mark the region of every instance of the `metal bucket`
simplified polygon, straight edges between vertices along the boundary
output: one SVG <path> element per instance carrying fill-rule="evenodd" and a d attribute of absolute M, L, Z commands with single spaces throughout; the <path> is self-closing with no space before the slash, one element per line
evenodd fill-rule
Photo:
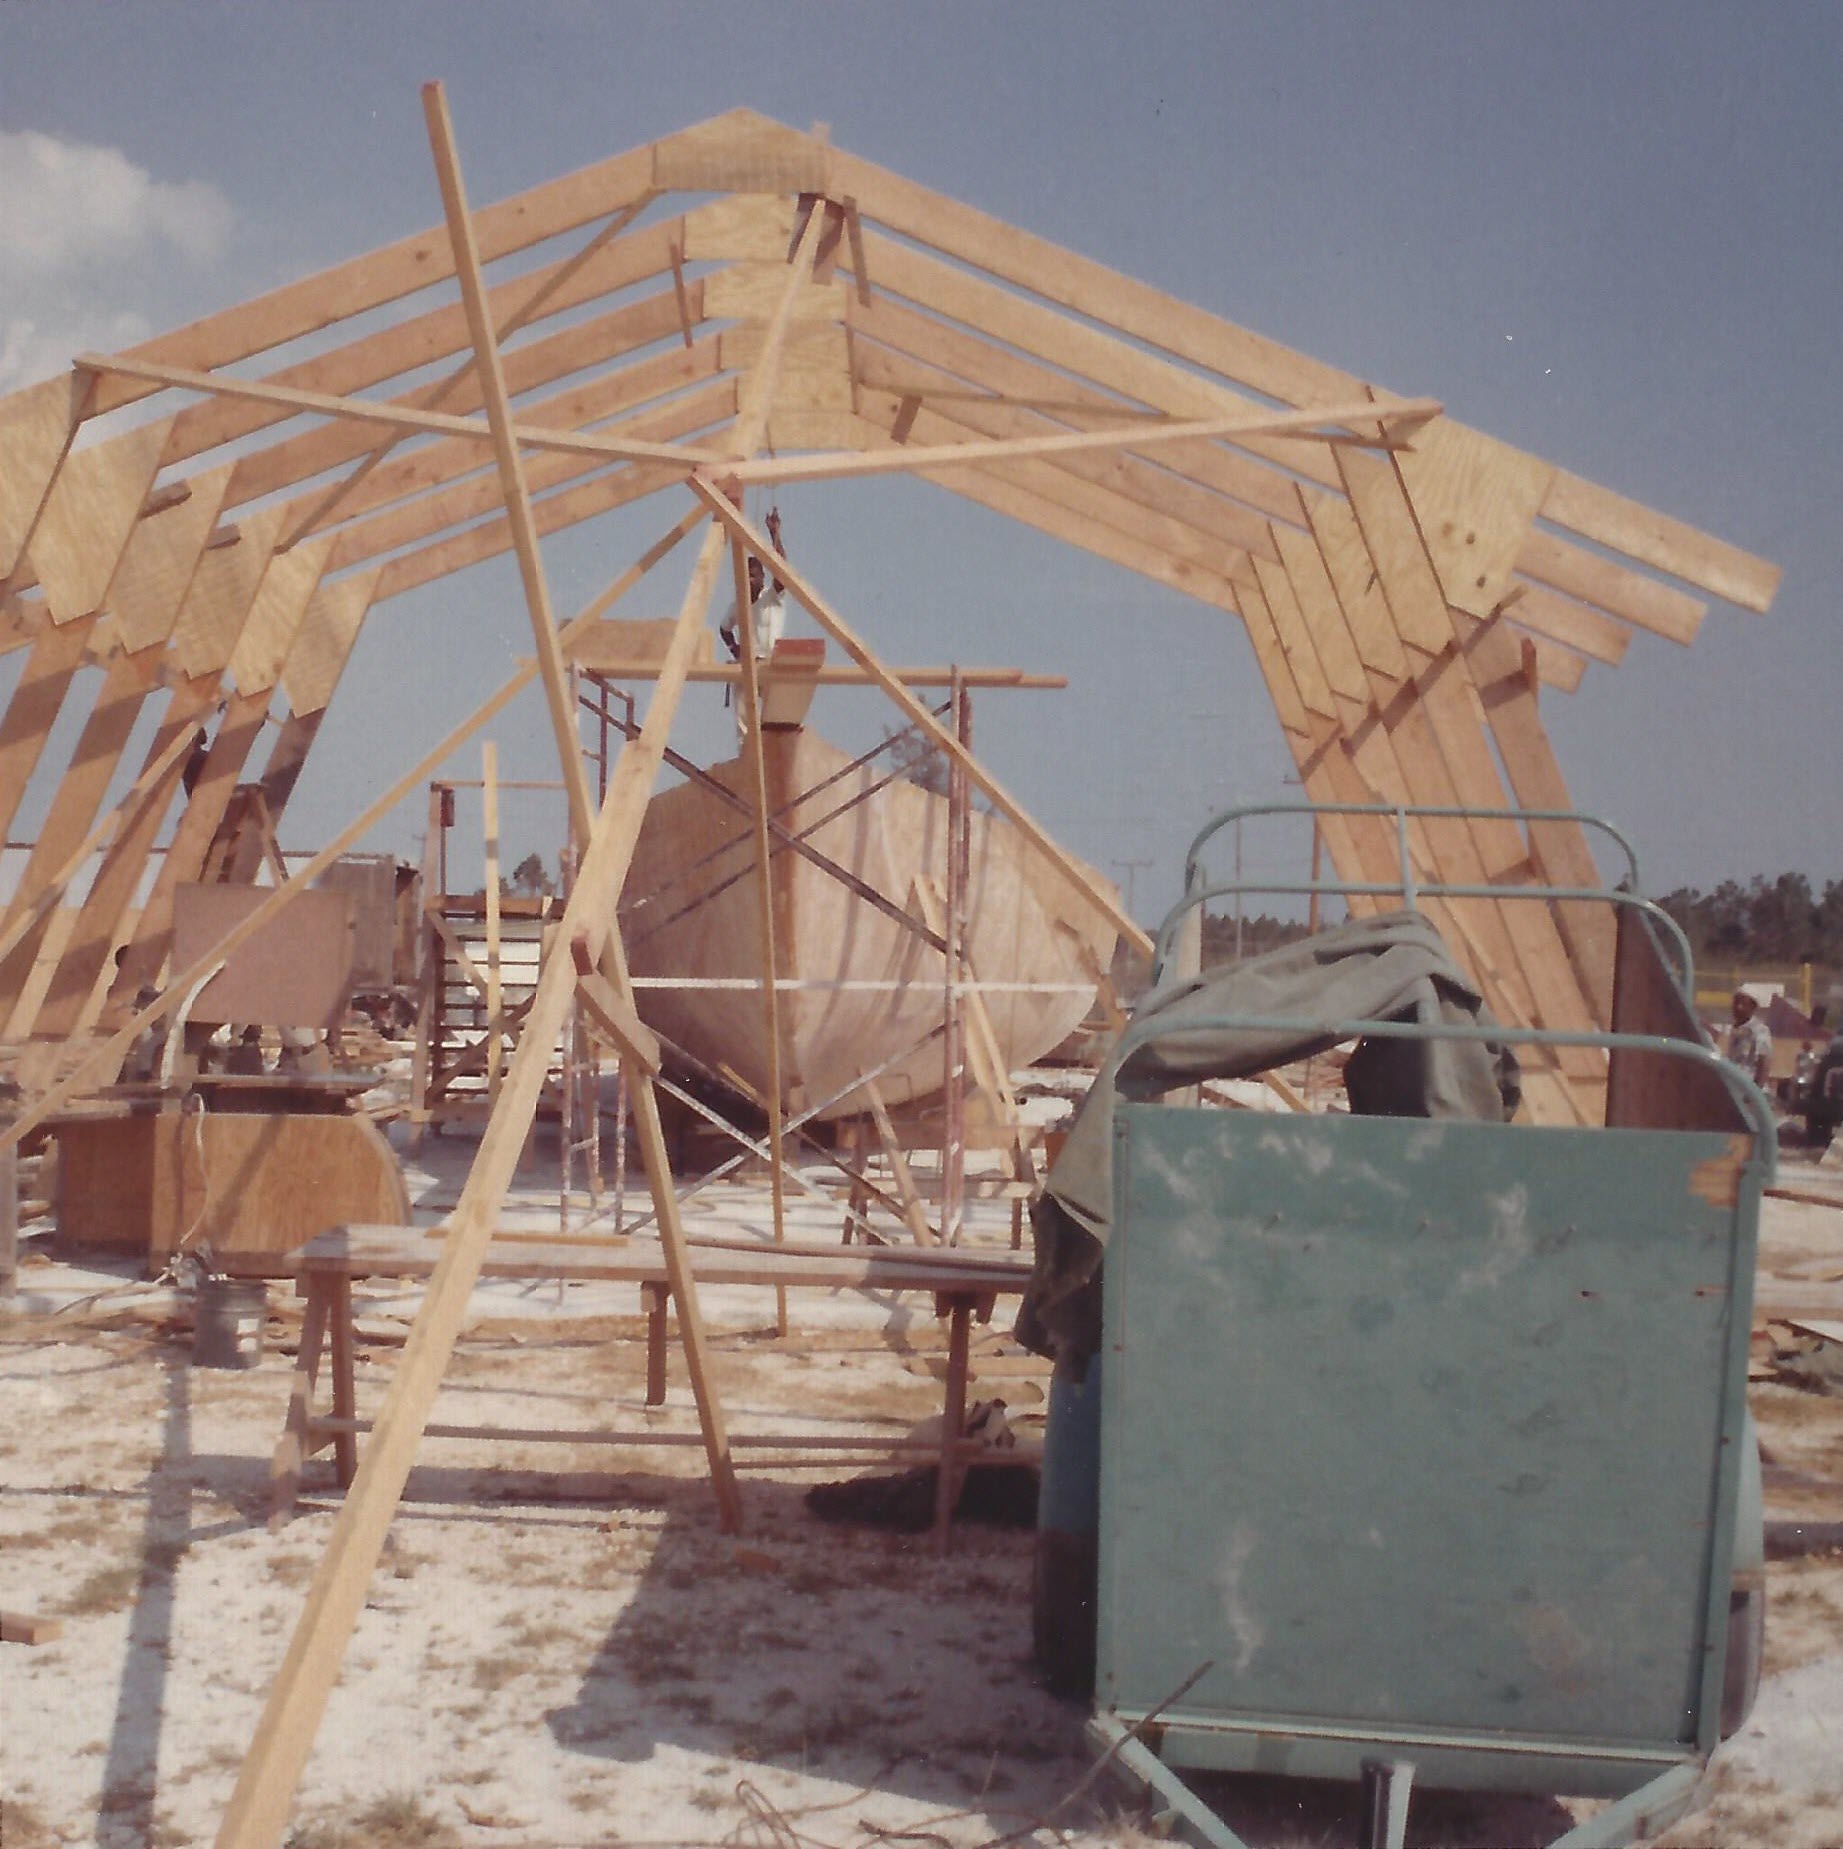
<path fill-rule="evenodd" d="M 245 1369 L 257 1366 L 262 1354 L 268 1297 L 264 1283 L 207 1277 L 197 1289 L 192 1362 L 194 1366 L 225 1369 Z"/>

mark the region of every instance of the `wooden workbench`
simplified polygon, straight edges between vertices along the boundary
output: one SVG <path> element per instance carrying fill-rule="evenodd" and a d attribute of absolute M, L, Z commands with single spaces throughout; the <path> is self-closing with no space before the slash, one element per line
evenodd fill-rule
<path fill-rule="evenodd" d="M 732 1435 L 732 1447 L 788 1457 L 806 1451 L 838 1463 L 867 1452 L 883 1455 L 921 1449 L 939 1462 L 935 1534 L 945 1542 L 966 1449 L 959 1436 L 964 1426 L 971 1322 L 988 1319 L 998 1295 L 1022 1293 L 1031 1265 L 1013 1255 L 954 1248 L 727 1245 L 697 1244 L 690 1249 L 696 1283 L 931 1292 L 949 1327 L 942 1430 L 938 1444 L 841 1436 Z M 357 1436 L 372 1423 L 355 1415 L 353 1282 L 373 1278 L 416 1279 L 429 1277 L 442 1253 L 441 1230 L 362 1225 L 323 1234 L 268 1269 L 270 1275 L 293 1276 L 306 1301 L 301 1339 L 284 1427 L 272 1460 L 272 1523 L 284 1522 L 295 1505 L 303 1462 L 330 1445 L 340 1485 L 349 1487 L 357 1470 Z M 564 1244 L 504 1237 L 488 1249 L 482 1277 L 628 1283 L 639 1285 L 648 1320 L 647 1405 L 664 1403 L 668 1280 L 660 1248 L 653 1241 L 626 1239 Z M 552 1429 L 430 1424 L 426 1436 L 536 1443 L 701 1444 L 698 1431 Z M 331 1411 L 317 1410 L 316 1391 L 322 1357 L 331 1349 Z"/>

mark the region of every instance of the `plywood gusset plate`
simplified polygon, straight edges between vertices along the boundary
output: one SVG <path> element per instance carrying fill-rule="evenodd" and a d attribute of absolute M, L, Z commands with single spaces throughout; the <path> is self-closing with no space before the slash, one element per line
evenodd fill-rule
<path fill-rule="evenodd" d="M 763 427 L 774 446 L 869 454 L 931 448 L 922 478 L 1243 619 L 1284 734 L 1318 790 L 1431 800 L 1567 799 L 1530 676 L 1554 692 L 1626 659 L 1633 632 L 1690 642 L 1712 597 L 1763 611 L 1778 579 L 1766 561 L 1443 415 L 1421 425 L 1397 456 L 1261 433 L 1134 446 L 1131 433 L 1173 420 L 1372 402 L 1381 416 L 1404 399 L 758 113 L 738 109 L 471 213 L 512 414 L 522 426 L 722 449 L 776 310 L 777 387 Z M 92 648 L 160 649 L 161 671 L 208 709 L 201 683 L 224 673 L 240 697 L 279 685 L 292 712 L 284 778 L 290 785 L 368 610 L 513 547 L 479 412 L 483 393 L 446 228 L 438 225 L 142 344 L 123 358 L 330 395 L 477 420 L 428 432 L 160 384 L 98 365 L 0 400 L 0 568 L 17 569 L 4 636 L 28 656 L 0 746 L 29 768 L 62 694 L 43 630 L 105 608 Z M 1604 1013 L 1603 944 L 1577 908 L 1458 907 L 1473 971 L 1500 1012 L 1556 1025 Z M 547 535 L 685 484 L 685 464 L 526 451 L 532 530 Z M 1419 827 L 1416 847 L 1435 874 L 1583 874 L 1594 864 L 1577 830 Z M 160 416 L 89 451 L 69 444 L 81 419 L 151 398 Z M 1056 454 L 982 453 L 982 446 L 1099 430 L 1120 433 L 1117 446 Z M 1334 864 L 1356 878 L 1376 862 L 1374 829 L 1331 829 Z M 817 259 L 790 297 L 787 262 L 814 205 L 824 213 Z"/>

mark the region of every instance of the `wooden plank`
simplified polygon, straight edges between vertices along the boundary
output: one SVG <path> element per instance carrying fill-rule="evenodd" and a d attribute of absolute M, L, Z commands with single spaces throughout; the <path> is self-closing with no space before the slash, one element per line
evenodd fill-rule
<path fill-rule="evenodd" d="M 467 520 L 479 521 L 467 530 L 390 561 L 383 596 L 393 595 L 407 581 L 421 582 L 514 547 L 508 516 L 480 522 L 478 516 L 501 502 L 495 495 L 492 476 L 477 477 L 340 529 L 333 559 L 335 570 L 426 539 L 431 533 Z M 595 466 L 569 457 L 533 457 L 524 470 L 529 491 L 575 482 L 533 503 L 533 518 L 540 536 L 683 480 L 682 472 L 659 464 L 598 473 Z M 657 410 L 623 421 L 639 431 L 704 431 L 714 441 L 737 400 L 734 380 L 720 379 Z"/>
<path fill-rule="evenodd" d="M 256 599 L 280 532 L 283 510 L 271 507 L 241 521 L 234 543 L 209 545 L 198 563 L 173 630 L 169 651 L 175 668 L 186 677 L 223 672 Z"/>
<path fill-rule="evenodd" d="M 714 319 L 761 320 L 773 312 L 784 291 L 786 268 L 784 261 L 761 263 L 737 263 L 712 273 L 704 279 L 704 313 Z M 790 310 L 796 323 L 842 322 L 848 297 L 843 282 L 805 283 Z"/>
<path fill-rule="evenodd" d="M 724 467 L 725 478 L 743 482 L 774 483 L 843 478 L 915 470 L 940 465 L 970 466 L 1025 457 L 1047 457 L 1091 451 L 1125 449 L 1144 451 L 1169 443 L 1208 438 L 1242 441 L 1289 431 L 1308 443 L 1325 427 L 1336 429 L 1356 421 L 1367 407 L 1360 403 L 1347 403 L 1292 413 L 1237 412 L 1218 417 L 1135 424 L 1115 429 L 1054 433 L 999 441 L 913 447 L 860 455 L 772 458 Z M 1415 401 L 1402 407 L 1402 416 L 1426 415 L 1434 401 Z"/>
<path fill-rule="evenodd" d="M 669 297 L 655 294 L 575 323 L 556 334 L 525 341 L 504 356 L 507 391 L 522 397 L 573 375 L 626 359 L 678 324 Z M 375 463 L 361 482 L 355 475 L 342 481 L 336 506 L 325 487 L 314 485 L 291 501 L 288 532 L 293 539 L 482 466 L 478 440 L 468 436 L 437 437 Z M 678 348 L 572 384 L 526 404 L 522 414 L 532 423 L 571 430 L 715 372 L 714 336 L 689 350 Z M 237 462 L 230 498 L 235 505 L 299 484 L 331 468 L 383 456 L 411 432 L 396 431 L 385 437 L 354 420 L 341 418 L 310 427 L 257 450 Z M 469 366 L 440 407 L 455 415 L 479 410 L 481 385 Z M 430 409 L 426 390 L 411 390 L 389 400 L 412 410 Z M 701 284 L 692 285 L 694 319 L 703 320 Z"/>
<path fill-rule="evenodd" d="M 192 745 L 189 734 L 177 733 L 163 752 L 148 763 L 109 813 L 98 821 L 61 862 L 50 863 L 34 883 L 23 882 L 0 930 L 0 1024 L 5 1024 L 34 963 L 36 948 L 54 922 L 53 913 L 71 880 L 97 848 L 102 847 L 129 821 L 170 766 Z M 16 948 L 30 937 L 33 944 L 22 952 L 17 979 L 7 970 Z"/>
<path fill-rule="evenodd" d="M 740 543 L 731 541 L 732 580 L 741 667 L 740 704 L 751 788 L 751 816 L 757 895 L 757 941 L 766 1046 L 766 1105 L 773 1237 L 778 1245 L 786 1242 L 784 1174 L 784 1084 L 778 979 L 785 973 L 794 974 L 791 944 L 777 944 L 776 898 L 770 831 L 770 804 L 763 741 L 761 688 L 747 555 Z M 786 1291 L 776 1288 L 776 1332 L 784 1337 L 788 1330 Z M 773 363 L 773 349 L 764 356 Z"/>
<path fill-rule="evenodd" d="M 873 1080 L 866 1080 L 861 1089 L 869 1106 L 875 1129 L 889 1167 L 904 1221 L 917 1247 L 934 1247 L 940 1243 L 928 1219 L 925 1205 L 879 1089 Z"/>
<path fill-rule="evenodd" d="M 61 626 L 47 622 L 35 637 L 0 722 L 0 840 L 6 839 L 76 672 L 81 665 L 97 619 L 93 615 Z"/>
<path fill-rule="evenodd" d="M 166 642 L 173 629 L 196 570 L 213 535 L 234 465 L 226 464 L 190 477 L 186 500 L 140 520 L 132 531 L 108 591 L 108 603 L 123 647 L 131 652 Z"/>
<path fill-rule="evenodd" d="M 1437 621 L 1452 625 L 1440 588 L 1418 534 L 1401 480 L 1389 464 L 1339 452 L 1339 462 L 1359 485 L 1353 499 L 1384 593 L 1399 621 L 1405 615 L 1429 635 Z M 1486 944 L 1504 979 L 1513 959 L 1527 986 L 1527 1004 L 1513 991 L 1491 998 L 1502 1019 L 1570 1031 L 1588 1031 L 1594 1023 L 1590 1005 L 1579 985 L 1555 922 L 1545 906 L 1510 899 L 1488 907 L 1508 943 Z M 1418 709 L 1425 717 L 1459 801 L 1485 808 L 1508 806 L 1508 798 L 1488 742 L 1479 697 L 1455 644 L 1437 657 L 1418 680 Z M 1430 834 L 1443 878 L 1459 885 L 1513 880 L 1528 856 L 1528 844 L 1514 822 L 1473 817 L 1466 826 L 1472 849 L 1452 859 L 1457 833 Z M 1576 1087 L 1590 1088 L 1603 1077 L 1603 1061 L 1585 1048 L 1560 1049 L 1556 1060 Z M 1598 1104 L 1588 1103 L 1582 1115 L 1597 1122 Z"/>
<path fill-rule="evenodd" d="M 54 478 L 69 449 L 89 396 L 90 384 L 85 375 L 72 371 L 0 398 L 0 584 L 11 578 L 24 552 Z"/>
<path fill-rule="evenodd" d="M 1168 446 L 1157 464 L 1117 450 L 1053 458 L 1057 469 L 1111 490 L 1163 525 L 1186 526 L 1212 544 L 1266 556 L 1271 546 L 1271 527 L 1248 507 L 1179 470 L 1190 468 L 1199 454 L 1230 464 L 1231 453 L 1202 443 Z M 965 388 L 955 374 L 867 340 L 855 341 L 856 377 L 861 387 L 900 393 L 919 410 L 924 406 L 965 430 L 995 438 L 1063 429 L 1043 412 Z M 864 407 L 868 414 L 889 422 L 881 408 Z M 914 385 L 931 388 L 919 397 L 911 396 Z"/>
<path fill-rule="evenodd" d="M 64 1627 L 62 1619 L 18 1611 L 0 1611 L 0 1643 L 11 1643 L 34 1647 L 55 1641 L 62 1636 Z"/>
<path fill-rule="evenodd" d="M 1576 692 L 1588 665 L 1583 657 L 1543 636 L 1524 633 L 1521 639 L 1529 643 L 1529 653 L 1535 668 L 1535 677 L 1538 683 L 1565 692 Z"/>
<path fill-rule="evenodd" d="M 652 145 L 652 181 L 661 190 L 771 194 L 828 193 L 831 150 L 827 144 L 746 110 L 736 110 L 663 138 Z"/>
<path fill-rule="evenodd" d="M 1334 457 L 1380 588 L 1400 639 L 1432 657 L 1453 643 L 1453 630 L 1441 584 L 1404 500 L 1397 475 L 1385 460 L 1339 450 Z"/>
<path fill-rule="evenodd" d="M 311 414 L 352 418 L 362 424 L 472 438 L 490 442 L 491 430 L 477 420 L 438 411 L 424 411 L 383 400 L 334 395 L 98 353 L 79 354 L 76 364 L 109 376 L 124 375 L 154 383 Z M 666 461 L 687 469 L 719 458 L 655 446 L 637 445 L 588 433 L 558 432 L 520 423 L 516 440 L 530 447 L 611 458 Z"/>
<path fill-rule="evenodd" d="M 1283 649 L 1265 598 L 1250 567 L 1235 578 L 1236 605 L 1267 687 L 1279 724 L 1297 764 L 1311 755 L 1314 730 L 1300 694 L 1290 661 Z"/>
<path fill-rule="evenodd" d="M 379 1552 L 459 1320 L 543 1083 L 549 1048 L 575 988 L 569 957 L 552 955 L 545 962 L 517 1051 L 454 1219 L 454 1235 L 446 1244 L 351 1495 L 346 1503 L 235 1790 L 219 1838 L 220 1845 L 272 1844 L 279 1839 L 313 1731 Z M 682 681 L 683 659 L 668 656 L 667 670 L 639 738 L 620 756 L 602 817 L 591 834 L 564 919 L 564 941 L 600 934 L 611 918 Z M 665 1253 L 711 1458 L 728 1526 L 738 1519 L 721 1421 L 700 1378 L 697 1315 L 652 1089 L 643 1077 L 635 1092 L 636 1125 L 655 1189 Z M 460 270 L 470 271 L 466 211 L 439 88 L 431 86 L 424 98 Z M 714 583 L 721 542 L 711 533 L 680 615 L 679 656 L 686 655 Z M 484 368 L 490 379 L 491 329 L 475 330 Z M 540 627 L 540 660 L 550 681 L 558 675 Z"/>
<path fill-rule="evenodd" d="M 866 337 L 998 396 L 1041 410 L 1066 422 L 1096 427 L 1146 415 L 1137 405 L 1000 346 L 972 331 L 924 314 L 890 298 L 879 296 L 871 309 L 854 308 L 851 325 L 854 344 L 861 350 Z M 1300 517 L 1295 485 L 1252 457 L 1209 443 L 1173 445 L 1160 460 L 1197 484 L 1230 496 L 1272 518 L 1296 522 Z M 891 389 L 903 389 L 898 379 L 882 380 Z M 942 378 L 941 387 L 951 389 L 954 379 Z"/>
<path fill-rule="evenodd" d="M 1171 511 L 1182 499 L 1182 482 L 1142 461 L 1104 453 L 1095 455 L 1021 457 L 1008 462 L 948 465 L 964 479 L 1001 481 L 1024 489 L 1040 502 L 1051 503 L 1072 515 L 1071 528 L 1099 524 L 1162 556 L 1178 576 L 1203 575 L 1218 582 L 1244 555 L 1241 547 L 1226 543 L 1227 531 L 1207 532 Z M 972 425 L 866 386 L 858 394 L 862 416 L 893 438 L 900 428 L 929 446 L 948 447 L 947 439 L 962 441 L 974 429 L 1003 420 L 964 403 L 953 406 L 974 420 Z M 1265 525 L 1257 521 L 1260 552 L 1272 552 L 1272 537 Z M 917 470 L 927 479 L 945 481 L 949 470 L 938 468 Z M 1238 530 L 1237 523 L 1226 523 L 1228 531 Z"/>
<path fill-rule="evenodd" d="M 1552 464 L 1441 416 L 1424 425 L 1399 455 L 1400 473 L 1448 604 L 1477 618 L 1488 616 L 1509 587 L 1511 573 L 1555 474 Z"/>
<path fill-rule="evenodd" d="M 669 252 L 694 231 L 702 215 L 719 208 L 707 206 L 665 223 L 629 233 L 581 260 L 572 256 L 509 279 L 488 291 L 496 327 L 523 313 L 542 295 L 546 319 L 663 275 L 669 266 Z M 470 350 L 463 306 L 457 300 L 267 376 L 267 383 L 335 393 L 358 391 Z M 167 461 L 200 453 L 288 418 L 287 408 L 226 398 L 191 406 L 179 414 Z M 574 369 L 573 348 L 562 336 L 546 336 L 524 344 L 548 356 L 525 375 L 524 346 L 505 358 L 516 390 L 528 390 Z M 644 306 L 633 304 L 581 323 L 584 329 L 602 329 L 589 340 L 613 339 L 623 316 Z M 670 292 L 650 298 L 653 313 L 663 314 L 660 333 L 677 325 L 677 310 Z M 693 281 L 688 288 L 695 304 L 701 285 Z"/>
<path fill-rule="evenodd" d="M 0 593 L 0 657 L 28 646 L 49 620 L 41 598 L 30 599 L 10 593 Z"/>
<path fill-rule="evenodd" d="M 1288 403 L 1301 404 L 1348 393 L 1361 387 L 1358 379 L 1131 278 L 840 150 L 832 154 L 834 185 L 853 196 L 864 215 L 956 259 L 966 261 L 1049 300 Z"/>
<path fill-rule="evenodd" d="M 1236 580 L 1242 619 L 1277 711 L 1297 711 L 1297 725 L 1282 727 L 1305 793 L 1313 802 L 1330 803 L 1374 800 L 1376 794 L 1359 781 L 1343 752 L 1334 721 L 1308 712 L 1299 685 L 1295 653 L 1285 648 L 1260 581 L 1251 568 Z M 1328 814 L 1321 819 L 1321 829 L 1340 877 L 1348 881 L 1382 883 L 1394 877 L 1390 856 L 1378 850 L 1379 830 L 1343 816 Z M 1353 897 L 1350 908 L 1359 915 L 1373 908 L 1373 901 Z M 1309 640 L 1295 651 L 1301 661 L 1311 656 Z"/>
<path fill-rule="evenodd" d="M 445 231 L 438 225 L 138 345 L 130 351 L 139 357 L 204 368 L 227 365 L 419 291 L 452 275 L 452 257 Z M 483 262 L 529 247 L 627 205 L 651 188 L 652 149 L 644 146 L 542 184 L 482 209 L 475 225 Z M 145 391 L 118 377 L 100 388 L 91 415 L 146 396 Z"/>
<path fill-rule="evenodd" d="M 1340 715 L 1347 727 L 1358 721 L 1372 703 L 1373 692 L 1318 545 L 1311 535 L 1276 526 L 1272 534 L 1282 570 L 1331 692 L 1342 705 Z M 1262 562 L 1255 560 L 1257 574 Z"/>
<path fill-rule="evenodd" d="M 578 996 L 592 1031 L 625 1060 L 655 1075 L 663 1068 L 659 1041 L 630 1004 L 597 970 L 579 968 Z"/>
<path fill-rule="evenodd" d="M 7 1020 L 35 963 L 50 909 L 100 838 L 92 827 L 146 698 L 155 685 L 156 649 L 137 656 L 120 656 L 111 661 L 66 770 L 52 798 L 2 921 L 7 929 L 0 931 L 0 1026 Z M 27 926 L 28 913 L 37 923 Z"/>
<path fill-rule="evenodd" d="M 1154 408 L 1185 418 L 1253 416 L 1264 408 L 1254 400 L 1070 318 L 866 230 L 865 244 L 881 293 L 894 293 L 1092 382 Z M 1254 435 L 1237 446 L 1329 487 L 1338 486 L 1335 470 L 1317 446 Z"/>
<path fill-rule="evenodd" d="M 1623 659 L 1632 635 L 1629 627 L 1582 603 L 1524 580 L 1514 581 L 1498 609 L 1520 628 L 1551 640 L 1607 665 L 1617 666 Z"/>
<path fill-rule="evenodd" d="M 676 629 L 675 618 L 651 619 L 601 619 L 579 633 L 567 651 L 567 659 L 574 666 L 600 675 L 619 676 L 656 669 L 664 658 Z M 697 666 L 715 666 L 714 641 L 707 628 L 698 642 L 695 659 Z"/>
<path fill-rule="evenodd" d="M 495 741 L 487 740 L 482 745 L 483 888 L 485 911 L 485 992 L 487 1011 L 485 1050 L 485 1075 L 489 1105 L 498 1098 L 505 1030 L 501 968 L 497 754 Z"/>
<path fill-rule="evenodd" d="M 575 992 L 575 970 L 568 954 L 545 960 L 505 1082 L 431 1278 L 424 1306 L 405 1346 L 351 1493 L 337 1515 L 327 1550 L 251 1744 L 217 1839 L 221 1849 L 251 1849 L 278 1844 L 314 1731 L 379 1555 L 495 1218 L 513 1173 L 548 1065 L 549 1050 Z M 619 756 L 600 817 L 591 834 L 558 934 L 564 944 L 601 938 L 610 923 L 682 685 L 683 660 L 671 658 L 640 735 Z M 680 613 L 679 653 L 686 658 L 712 592 L 723 546 L 714 531 L 707 540 Z M 670 1175 L 652 1087 L 642 1081 L 633 1091 L 637 1133 L 650 1175 Z M 686 1308 L 698 1316 L 689 1269 L 680 1265 L 681 1240 L 661 1240 L 684 1333 Z M 663 1233 L 676 1223 L 676 1200 L 669 1186 L 657 1198 Z M 739 1520 L 732 1478 L 716 1471 L 720 1498 L 728 1488 L 725 1524 Z M 708 1434 L 714 1410 L 699 1406 Z"/>
<path fill-rule="evenodd" d="M 531 296 L 498 330 L 501 339 L 508 338 L 538 316 L 566 277 L 576 273 L 595 252 L 619 236 L 650 198 L 650 194 L 619 211 L 554 272 L 550 284 Z M 357 487 L 383 460 L 400 439 L 390 436 L 366 452 L 351 474 L 322 491 L 321 498 L 288 531 L 282 545 L 286 550 L 308 531 L 325 523 Z M 417 403 L 433 409 L 446 402 L 474 374 L 471 357 L 446 376 L 414 394 Z M 679 291 L 682 309 L 682 282 Z"/>
<path fill-rule="evenodd" d="M 1340 719 L 1339 709 L 1321 667 L 1284 567 L 1263 559 L 1253 559 L 1250 565 L 1281 649 L 1286 658 L 1301 699 L 1307 711 L 1336 723 Z"/>
<path fill-rule="evenodd" d="M 1373 691 L 1383 700 L 1392 697 L 1412 673 L 1353 509 L 1340 497 L 1301 490 L 1299 498 L 1360 659 L 1373 679 Z"/>
<path fill-rule="evenodd" d="M 151 786 L 146 801 L 127 822 L 106 851 L 31 1023 L 24 1023 L 16 1016 L 9 1031 L 49 1038 L 69 1037 L 76 1029 L 115 945 L 116 937 L 132 905 L 156 837 L 179 786 L 187 758 L 181 753 Z M 217 704 L 220 676 L 212 673 L 175 685 L 146 758 L 149 765 L 166 756 L 177 737 L 190 739 Z M 125 1040 L 115 1054 L 116 1069 L 129 1043 Z"/>
<path fill-rule="evenodd" d="M 1578 535 L 1690 583 L 1733 604 L 1760 613 L 1768 609 L 1777 591 L 1781 574 L 1777 566 L 1605 488 L 1558 469 L 1540 508 L 1541 517 Z"/>
<path fill-rule="evenodd" d="M 1567 810 L 1575 807 L 1545 729 L 1518 643 L 1501 616 L 1474 626 L 1464 645 L 1497 748 L 1518 804 L 1526 808 Z M 1611 1024 L 1617 924 L 1610 906 L 1561 901 L 1556 912 L 1574 967 L 1598 1022 Z M 1540 874 L 1547 884 L 1591 888 L 1604 884 L 1583 829 L 1578 823 L 1530 822 L 1528 829 L 1530 848 Z"/>
<path fill-rule="evenodd" d="M 1707 605 L 1661 582 L 1631 571 L 1603 557 L 1572 546 L 1537 527 L 1527 537 L 1516 564 L 1523 575 L 1681 645 L 1694 641 Z"/>

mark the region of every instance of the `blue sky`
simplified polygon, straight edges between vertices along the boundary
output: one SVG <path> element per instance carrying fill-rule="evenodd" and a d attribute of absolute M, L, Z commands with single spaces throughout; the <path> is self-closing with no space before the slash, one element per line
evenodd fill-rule
<path fill-rule="evenodd" d="M 1654 889 L 1800 867 L 1820 881 L 1843 874 L 1837 587 L 1843 576 L 1843 396 L 1835 339 L 1843 293 L 1843 9 L 1833 5 L 928 5 L 236 4 L 0 0 L 0 384 L 18 383 L 52 352 L 122 344 L 440 219 L 416 87 L 445 79 L 472 197 L 483 202 L 744 102 L 801 127 L 823 120 L 841 145 L 1394 390 L 1438 396 L 1457 417 L 1782 563 L 1785 587 L 1766 618 L 1715 606 L 1692 650 L 1639 636 L 1625 662 L 1544 705 L 1576 801 L 1626 824 Z M 888 660 L 993 660 L 1068 673 L 1067 695 L 990 695 L 978 705 L 978 745 L 1001 777 L 1069 844 L 1123 881 L 1131 861 L 1142 915 L 1166 899 L 1185 840 L 1212 806 L 1283 797 L 1288 763 L 1244 641 L 1223 616 L 927 489 L 891 481 L 788 492 L 788 544 Z M 320 841 L 528 650 L 514 573 L 489 567 L 377 611 L 286 830 L 290 845 Z M 560 609 L 574 609 L 678 510 L 657 502 L 644 518 L 546 550 Z M 545 775 L 543 720 L 534 706 L 498 732 L 507 775 Z M 849 697 L 819 717 L 843 743 L 874 736 L 883 712 Z M 728 722 L 708 695 L 686 715 L 686 748 L 721 752 Z M 535 808 L 507 823 L 547 853 L 559 828 Z M 373 844 L 411 851 L 419 803 Z M 42 140 L 56 144 L 61 179 L 47 190 Z M 674 606 L 683 571 L 643 609 Z"/>

